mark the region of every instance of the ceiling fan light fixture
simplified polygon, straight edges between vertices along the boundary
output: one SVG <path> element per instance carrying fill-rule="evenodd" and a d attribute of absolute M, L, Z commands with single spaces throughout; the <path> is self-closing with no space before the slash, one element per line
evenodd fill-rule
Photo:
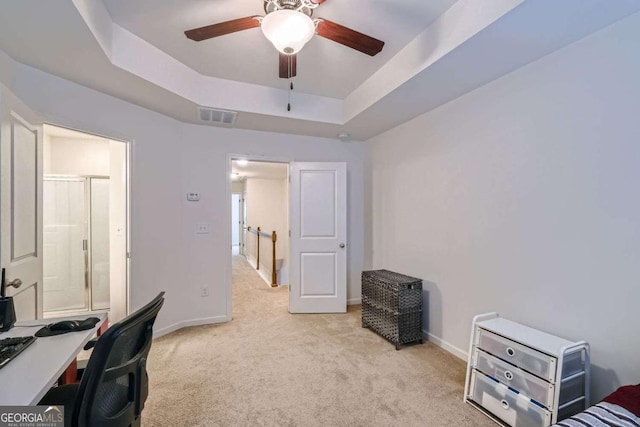
<path fill-rule="evenodd" d="M 315 25 L 312 19 L 305 14 L 294 10 L 286 9 L 282 9 L 269 13 L 262 19 L 261 28 L 265 36 L 276 48 L 280 52 L 287 55 L 297 54 L 313 36 L 315 32 Z"/>

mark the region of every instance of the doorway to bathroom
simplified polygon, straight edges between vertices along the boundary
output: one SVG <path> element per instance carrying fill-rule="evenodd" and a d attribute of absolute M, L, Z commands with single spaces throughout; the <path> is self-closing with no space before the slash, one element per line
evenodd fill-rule
<path fill-rule="evenodd" d="M 43 300 L 44 318 L 96 312 L 108 312 L 111 324 L 121 319 L 127 315 L 127 273 L 128 265 L 127 252 L 128 230 L 128 148 L 127 143 L 55 126 L 45 125 L 43 151 Z"/>

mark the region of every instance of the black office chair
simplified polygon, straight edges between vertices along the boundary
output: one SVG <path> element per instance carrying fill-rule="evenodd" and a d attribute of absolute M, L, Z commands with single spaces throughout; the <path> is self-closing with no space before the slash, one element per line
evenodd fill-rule
<path fill-rule="evenodd" d="M 148 394 L 148 378 L 146 368 L 146 363 L 152 342 L 152 328 L 157 315 L 164 302 L 164 292 L 161 292 L 155 299 L 139 310 L 113 325 L 95 341 L 95 347 L 79 384 L 70 384 L 52 388 L 38 404 L 43 405 L 65 405 L 65 427 L 118 427 L 139 426 L 141 413 Z"/>

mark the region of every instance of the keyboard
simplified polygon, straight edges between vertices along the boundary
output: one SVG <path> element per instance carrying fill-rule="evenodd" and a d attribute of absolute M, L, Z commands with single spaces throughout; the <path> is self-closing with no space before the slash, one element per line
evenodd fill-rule
<path fill-rule="evenodd" d="M 6 365 L 25 349 L 35 341 L 37 337 L 31 336 L 26 337 L 12 337 L 8 338 L 0 339 L 0 369 Z"/>

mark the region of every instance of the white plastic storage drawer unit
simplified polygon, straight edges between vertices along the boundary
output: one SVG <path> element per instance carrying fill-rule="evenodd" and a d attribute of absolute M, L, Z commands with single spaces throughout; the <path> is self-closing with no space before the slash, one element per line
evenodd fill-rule
<path fill-rule="evenodd" d="M 499 317 L 496 312 L 477 316 L 473 319 L 464 400 L 476 407 L 495 420 L 510 426 L 526 427 L 533 426 L 548 426 L 585 409 L 590 405 L 589 392 L 590 369 L 589 364 L 589 345 L 584 341 L 572 342 Z"/>
<path fill-rule="evenodd" d="M 513 391 L 510 388 L 478 371 L 473 370 L 471 375 L 472 389 L 472 398 L 499 419 L 511 426 L 526 427 L 542 427 L 549 426 L 551 421 L 551 412 L 544 408 L 535 404 L 524 396 Z"/>

